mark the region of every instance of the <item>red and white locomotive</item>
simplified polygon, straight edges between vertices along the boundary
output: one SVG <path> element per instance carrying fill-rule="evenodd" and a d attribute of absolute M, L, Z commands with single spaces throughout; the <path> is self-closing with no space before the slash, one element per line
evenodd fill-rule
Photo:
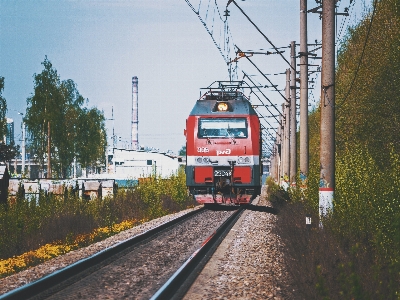
<path fill-rule="evenodd" d="M 205 94 L 197 101 L 186 121 L 186 184 L 198 203 L 204 204 L 219 203 L 245 204 L 250 202 L 252 198 L 260 192 L 262 171 L 261 156 L 261 134 L 259 118 L 248 99 L 239 89 L 241 82 L 218 82 L 218 88 L 209 88 Z"/>

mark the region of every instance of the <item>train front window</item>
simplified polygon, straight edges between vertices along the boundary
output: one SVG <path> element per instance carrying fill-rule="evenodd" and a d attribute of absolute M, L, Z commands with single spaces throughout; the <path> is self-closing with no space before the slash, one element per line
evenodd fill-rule
<path fill-rule="evenodd" d="M 248 131 L 247 122 L 245 118 L 199 118 L 198 137 L 201 138 L 248 138 Z"/>

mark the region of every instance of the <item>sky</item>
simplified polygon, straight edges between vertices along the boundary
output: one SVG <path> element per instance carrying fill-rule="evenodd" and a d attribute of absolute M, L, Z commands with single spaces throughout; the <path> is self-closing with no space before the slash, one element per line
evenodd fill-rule
<path fill-rule="evenodd" d="M 132 76 L 138 76 L 139 122 L 139 144 L 164 151 L 171 150 L 176 153 L 186 143 L 183 133 L 186 119 L 199 96 L 201 90 L 216 81 L 230 80 L 227 65 L 199 18 L 185 0 L 156 0 L 152 1 L 126 0 L 0 0 L 0 75 L 6 79 L 3 94 L 7 101 L 8 109 L 7 117 L 14 119 L 16 143 L 20 143 L 22 117 L 17 112 L 25 114 L 27 105 L 26 100 L 33 92 L 34 83 L 33 76 L 43 70 L 42 63 L 46 56 L 58 73 L 61 80 L 72 79 L 76 84 L 81 95 L 89 100 L 88 107 L 96 107 L 104 112 L 110 145 L 113 130 L 119 141 L 117 147 L 130 146 L 131 111 L 132 107 Z M 293 41 L 299 41 L 299 0 L 237 0 L 238 4 L 276 47 L 286 47 Z M 230 41 L 242 50 L 273 51 L 271 46 L 234 5 L 230 3 L 228 22 L 230 33 Z M 224 41 L 224 23 L 219 19 L 215 4 L 216 2 L 222 15 L 225 8 L 227 0 L 188 0 L 208 27 L 218 45 Z M 289 67 L 279 55 L 261 55 L 251 58 L 268 78 L 281 89 L 285 86 L 285 77 L 282 73 Z M 366 11 L 370 0 L 360 0 L 351 6 L 349 18 L 338 17 L 337 28 L 337 42 L 344 36 L 346 26 L 356 23 Z M 267 85 L 266 80 L 244 58 L 237 61 L 239 79 L 243 79 L 243 70 L 260 86 Z M 308 15 L 308 42 L 321 41 L 321 22 L 315 13 Z M 275 105 L 280 106 L 283 100 L 277 92 L 267 88 L 262 91 Z M 315 105 L 319 98 L 318 73 L 314 73 L 315 89 L 310 91 L 310 104 Z M 341 0 L 338 4 L 338 12 L 350 5 L 350 0 Z M 308 0 L 308 9 L 318 6 L 314 1 Z M 289 61 L 289 49 L 282 48 L 283 54 Z M 250 100 L 255 104 L 260 104 L 254 96 Z M 270 121 L 275 127 L 276 121 L 270 117 Z M 266 116 L 268 111 L 260 112 Z"/>

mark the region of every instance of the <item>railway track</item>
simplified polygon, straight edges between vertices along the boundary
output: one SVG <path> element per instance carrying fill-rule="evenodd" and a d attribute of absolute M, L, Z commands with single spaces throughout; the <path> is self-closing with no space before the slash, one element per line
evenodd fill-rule
<path fill-rule="evenodd" d="M 174 299 L 182 299 L 182 298 L 193 283 L 204 266 L 208 261 L 218 246 L 232 227 L 237 221 L 244 209 L 244 206 L 242 206 L 233 214 L 211 235 L 204 241 L 200 248 L 196 250 L 159 290 L 152 296 L 151 300 Z"/>
<path fill-rule="evenodd" d="M 145 232 L 137 235 L 130 239 L 128 239 L 102 251 L 62 269 L 46 276 L 38 280 L 20 287 L 0 296 L 0 300 L 10 300 L 29 299 L 40 295 L 44 296 L 44 291 L 50 290 L 56 286 L 68 281 L 79 274 L 83 274 L 87 271 L 94 268 L 103 262 L 123 253 L 128 249 L 155 238 L 159 234 L 163 231 L 175 225 L 204 211 L 204 208 L 202 208 L 188 213 Z"/>
<path fill-rule="evenodd" d="M 230 211 L 200 209 L 190 213 L 100 252 L 92 256 L 34 282 L 0 296 L 0 299 L 65 299 L 72 298 L 91 299 L 100 297 L 149 299 L 173 274 L 177 278 L 183 275 L 176 276 L 174 272 L 183 264 L 190 265 L 193 271 L 194 262 L 198 263 L 199 258 L 207 256 L 204 251 L 197 248 L 206 240 L 221 240 L 220 229 L 216 230 L 223 222 L 225 230 L 229 230 L 229 226 L 225 219 L 239 212 L 232 206 Z M 169 286 L 162 295 L 174 293 Z M 210 243 L 204 243 L 204 249 L 212 248 Z M 185 286 L 190 287 L 190 281 L 186 281 Z M 189 274 L 186 267 L 183 274 Z M 186 261 L 189 256 L 191 263 Z M 187 277 L 194 278 L 193 274 Z M 198 255 L 192 255 L 195 251 Z"/>

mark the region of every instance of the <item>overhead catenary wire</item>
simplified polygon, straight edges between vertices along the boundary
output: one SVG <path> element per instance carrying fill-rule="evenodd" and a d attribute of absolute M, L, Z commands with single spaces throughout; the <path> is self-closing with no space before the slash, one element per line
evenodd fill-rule
<path fill-rule="evenodd" d="M 255 86 L 258 90 L 271 105 L 271 106 L 275 108 L 276 112 L 277 111 L 281 117 L 282 115 L 282 114 L 278 109 L 275 104 L 273 104 L 269 98 L 263 93 L 257 85 L 255 85 L 254 81 L 242 70 L 243 73 L 245 77 L 247 77 L 254 87 Z M 253 92 L 260 101 L 267 109 L 271 114 L 272 116 L 273 114 L 273 113 L 269 111 L 269 110 L 265 104 L 258 96 L 258 95 Z M 251 86 L 251 91 L 253 91 L 253 89 Z M 279 122 L 278 119 L 277 121 Z"/>
<path fill-rule="evenodd" d="M 273 130 L 277 133 L 273 126 L 267 121 L 265 116 L 264 116 L 259 112 L 260 111 L 256 109 L 257 113 L 258 112 L 260 117 L 270 126 L 271 126 L 272 130 Z M 269 129 L 264 126 L 264 125 L 260 124 L 264 127 L 264 129 L 268 130 Z"/>
<path fill-rule="evenodd" d="M 355 10 L 355 5 L 357 1 L 353 0 L 350 0 L 349 6 L 347 8 L 346 12 L 348 12 L 348 15 L 345 15 L 339 27 L 339 31 L 336 34 L 336 38 L 337 42 L 334 44 L 340 47 L 343 43 L 346 36 L 343 32 L 345 31 L 343 30 L 349 26 L 350 25 L 347 25 L 350 21 L 352 15 L 354 15 L 354 22 L 356 22 L 356 17 L 355 13 L 356 9 Z M 321 67 L 318 67 L 316 71 L 312 71 L 308 73 L 313 74 L 313 77 L 310 78 L 312 82 L 315 82 L 318 78 L 319 74 L 321 70 Z M 316 45 L 320 45 L 312 50 L 309 50 L 309 52 L 314 52 L 319 50 L 322 48 L 321 43 L 321 41 L 319 41 L 315 40 L 315 44 L 309 44 L 309 46 Z M 310 96 L 312 100 L 313 103 L 316 104 L 317 100 L 312 89 L 314 88 L 314 84 L 309 88 L 310 92 Z M 310 59 L 315 59 L 314 57 L 310 57 Z"/>
<path fill-rule="evenodd" d="M 285 101 L 286 102 L 288 102 L 288 100 L 276 87 L 272 82 L 257 66 L 248 56 L 245 56 L 246 58 L 257 70 L 275 89 L 281 96 Z M 235 47 L 240 51 L 241 51 L 239 47 L 236 44 Z"/>
<path fill-rule="evenodd" d="M 217 48 L 219 52 L 228 66 L 228 72 L 231 79 L 237 79 L 237 68 L 233 68 L 228 64 L 233 56 L 232 52 L 233 46 L 233 38 L 229 27 L 227 23 L 227 19 L 223 19 L 217 4 L 215 0 L 213 6 L 210 5 L 211 0 L 209 0 L 207 6 L 204 20 L 200 12 L 202 1 L 200 1 L 197 9 L 193 6 L 189 0 L 184 0 L 188 5 L 197 16 L 200 21 L 210 36 L 214 44 Z M 214 27 L 216 20 L 217 17 L 223 24 L 223 32 L 219 31 L 219 42 L 217 42 L 214 32 Z M 208 19 L 212 19 L 212 23 L 209 27 L 207 23 Z M 210 11 L 214 11 L 213 12 L 212 16 L 209 15 Z M 223 43 L 223 46 L 220 45 Z"/>
<path fill-rule="evenodd" d="M 264 125 L 261 124 L 262 128 L 266 130 L 262 132 L 264 132 L 269 135 L 272 139 L 273 140 L 275 140 L 275 137 L 268 131 L 268 127 L 267 129 Z M 267 123 L 269 124 L 268 121 Z"/>
<path fill-rule="evenodd" d="M 266 117 L 261 114 L 257 108 L 255 108 L 255 109 L 259 116 L 260 117 L 270 126 L 271 126 L 271 129 L 275 131 L 276 134 L 279 135 L 278 133 L 272 125 L 267 121 Z M 262 123 L 260 124 L 263 129 L 265 129 L 265 132 L 270 136 L 273 141 L 275 141 L 275 137 L 268 131 L 269 129 L 270 128 L 266 128 Z"/>
<path fill-rule="evenodd" d="M 272 134 L 265 130 L 266 131 L 262 131 L 266 133 L 264 134 L 262 134 L 264 138 L 268 141 L 270 141 L 270 140 L 274 142 L 275 140 L 275 138 Z M 265 135 L 267 134 L 270 136 Z"/>
<path fill-rule="evenodd" d="M 273 150 L 273 146 L 272 145 L 267 143 L 268 142 L 263 139 L 263 146 L 267 148 L 267 151 L 268 149 L 271 154 Z"/>
<path fill-rule="evenodd" d="M 197 11 L 190 2 L 189 0 L 185 0 L 186 2 L 193 11 L 198 17 L 200 21 L 203 25 L 210 36 L 211 37 L 214 44 L 216 46 L 224 60 L 227 61 L 227 60 L 221 48 L 218 44 L 214 38 L 212 31 L 209 30 L 206 23 L 201 17 L 199 11 L 201 3 L 200 1 L 199 5 L 199 9 Z M 208 15 L 208 10 L 207 12 L 207 17 Z"/>
<path fill-rule="evenodd" d="M 376 9 L 376 4 L 377 0 L 374 0 L 372 6 L 373 4 L 373 9 L 371 19 L 368 28 L 367 32 L 362 51 L 360 58 L 357 65 L 356 71 L 354 75 L 353 79 L 347 92 L 343 100 L 340 105 L 337 106 L 337 108 L 340 108 L 346 101 L 351 92 L 360 69 L 365 52 L 366 46 L 368 41 L 372 26 L 375 13 Z"/>
<path fill-rule="evenodd" d="M 347 11 L 349 11 L 349 15 L 348 15 L 347 15 L 343 18 L 339 28 L 339 32 L 337 33 L 337 37 L 338 41 L 342 40 L 342 33 L 344 28 L 347 28 L 346 23 L 350 20 L 349 16 L 350 15 L 352 14 L 356 1 L 350 1 L 349 7 L 347 7 Z"/>
<path fill-rule="evenodd" d="M 267 126 L 271 126 L 270 128 L 276 132 L 277 133 L 274 127 L 267 121 L 266 116 L 265 116 L 260 113 L 258 109 L 255 110 L 259 113 L 259 116 L 269 125 Z M 265 127 L 265 129 L 269 130 L 268 129 L 268 128 Z M 278 123 L 279 125 L 281 124 L 279 123 Z"/>
<path fill-rule="evenodd" d="M 229 0 L 227 4 L 227 8 L 230 4 L 230 3 L 234 3 L 235 5 L 242 13 L 248 20 L 256 29 L 267 41 L 275 50 L 275 51 L 279 52 L 278 48 L 274 45 L 271 41 L 258 27 L 243 10 L 236 2 L 235 0 Z M 280 53 L 279 54 L 283 59 L 289 66 L 289 67 L 293 68 L 287 59 Z"/>

